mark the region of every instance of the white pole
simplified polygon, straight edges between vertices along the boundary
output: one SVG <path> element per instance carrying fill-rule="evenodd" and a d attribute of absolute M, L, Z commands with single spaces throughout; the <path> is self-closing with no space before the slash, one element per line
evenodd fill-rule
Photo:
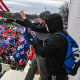
<path fill-rule="evenodd" d="M 70 0 L 69 14 L 68 23 L 68 31 L 71 36 L 75 39 L 79 46 L 80 48 L 80 0 Z M 76 76 L 70 76 L 70 79 L 68 80 L 80 80 L 80 69 L 79 67 L 78 74 L 77 72 Z"/>
<path fill-rule="evenodd" d="M 68 31 L 77 42 L 79 45 L 80 48 L 80 0 L 71 0 L 70 3 L 69 15 L 68 24 Z"/>

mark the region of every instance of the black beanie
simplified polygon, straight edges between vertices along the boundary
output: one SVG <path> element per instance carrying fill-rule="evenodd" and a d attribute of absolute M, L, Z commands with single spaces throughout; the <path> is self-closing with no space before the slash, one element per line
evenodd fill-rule
<path fill-rule="evenodd" d="M 45 11 L 43 12 L 39 15 L 39 19 L 40 18 L 44 20 L 51 14 L 49 11 Z"/>
<path fill-rule="evenodd" d="M 45 21 L 48 26 L 49 31 L 52 33 L 56 32 L 57 31 L 63 30 L 63 22 L 62 18 L 59 14 L 55 13 L 53 14 L 51 14 L 51 15 L 47 17 Z"/>

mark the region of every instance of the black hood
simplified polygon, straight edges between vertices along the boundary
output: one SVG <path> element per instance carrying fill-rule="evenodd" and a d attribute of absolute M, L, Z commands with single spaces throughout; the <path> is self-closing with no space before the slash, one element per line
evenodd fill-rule
<path fill-rule="evenodd" d="M 63 23 L 62 18 L 59 14 L 55 13 L 53 14 L 51 14 L 51 15 L 47 17 L 45 21 L 48 26 L 49 31 L 50 33 L 54 33 L 54 32 L 63 30 Z"/>

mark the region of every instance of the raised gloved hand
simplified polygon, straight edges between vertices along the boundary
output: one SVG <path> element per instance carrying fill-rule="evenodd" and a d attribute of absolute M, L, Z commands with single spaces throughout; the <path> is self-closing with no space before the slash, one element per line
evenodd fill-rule
<path fill-rule="evenodd" d="M 37 41 L 35 41 L 33 37 L 29 32 L 28 34 L 27 38 L 28 36 L 28 40 L 34 47 L 36 45 Z"/>
<path fill-rule="evenodd" d="M 28 34 L 27 38 L 28 36 L 28 41 L 32 44 L 34 42 L 34 38 L 33 37 L 29 32 Z"/>
<path fill-rule="evenodd" d="M 24 12 L 25 11 L 20 11 L 20 14 L 23 20 L 25 20 L 27 18 Z"/>

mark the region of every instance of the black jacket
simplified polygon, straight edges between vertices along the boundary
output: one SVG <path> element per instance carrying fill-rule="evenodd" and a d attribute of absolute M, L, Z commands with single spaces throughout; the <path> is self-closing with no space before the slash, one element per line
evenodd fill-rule
<path fill-rule="evenodd" d="M 64 62 L 67 51 L 68 44 L 66 39 L 61 35 L 54 35 L 51 39 L 47 39 L 45 42 L 44 48 L 43 46 L 42 48 L 38 42 L 36 43 L 35 43 L 34 47 L 37 55 L 39 55 L 46 58 L 47 60 L 47 64 L 46 65 L 48 70 L 50 74 L 58 75 L 59 73 L 59 75 L 64 74 L 66 74 L 65 70 L 62 68 L 62 66 Z M 60 31 L 60 32 L 64 33 L 61 31 Z"/>
<path fill-rule="evenodd" d="M 23 20 L 25 21 L 16 20 L 16 23 L 21 24 L 23 26 L 31 28 L 31 30 L 38 32 L 44 33 L 48 33 L 46 29 L 45 25 L 38 23 L 33 23 L 31 22 L 27 19 Z"/>

